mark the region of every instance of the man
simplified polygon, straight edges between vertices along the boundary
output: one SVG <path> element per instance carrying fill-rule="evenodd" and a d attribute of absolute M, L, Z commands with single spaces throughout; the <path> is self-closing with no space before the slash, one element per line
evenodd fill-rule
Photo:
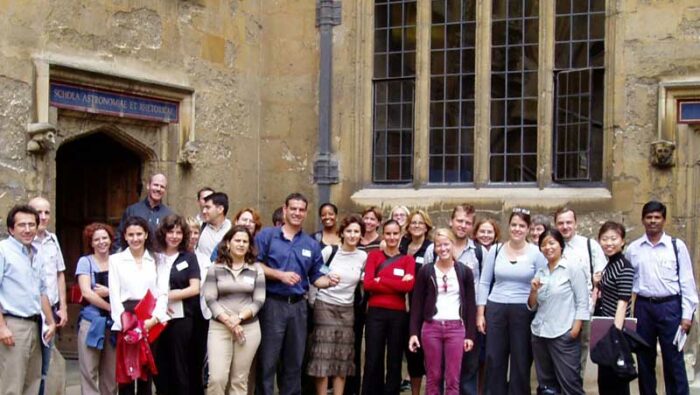
<path fill-rule="evenodd" d="M 256 237 L 256 244 L 258 251 L 258 261 L 262 262 L 266 278 L 266 301 L 260 313 L 262 340 L 258 353 L 258 366 L 256 395 L 273 395 L 275 374 L 277 370 L 278 362 L 281 360 L 278 382 L 279 395 L 301 394 L 301 370 L 307 334 L 307 305 L 305 296 L 310 283 L 319 288 L 325 288 L 337 285 L 340 279 L 334 274 L 322 275 L 323 260 L 319 245 L 312 237 L 302 231 L 302 225 L 307 214 L 308 199 L 298 193 L 292 193 L 286 199 L 283 207 L 284 223 L 281 227 L 269 227 L 262 230 Z"/>
<path fill-rule="evenodd" d="M 679 351 L 674 339 L 679 330 L 687 334 L 691 330 L 693 316 L 698 303 L 698 295 L 689 253 L 685 243 L 681 240 L 673 238 L 663 231 L 666 220 L 666 206 L 658 201 L 649 201 L 642 207 L 642 220 L 645 230 L 645 234 L 630 244 L 625 255 L 635 269 L 633 291 L 636 295 L 635 315 L 638 320 L 637 333 L 652 347 L 638 350 L 639 378 L 640 395 L 655 395 L 657 385 L 655 372 L 657 339 L 660 344 L 662 354 L 665 390 L 666 394 L 680 395 L 689 393 L 689 386 L 685 367 L 683 350 Z"/>
<path fill-rule="evenodd" d="M 607 259 L 601 247 L 597 241 L 577 234 L 577 219 L 575 211 L 569 207 L 563 207 L 556 211 L 554 215 L 554 221 L 556 227 L 565 239 L 565 247 L 562 255 L 571 262 L 577 263 L 585 273 L 589 294 L 589 307 L 591 313 L 596 302 L 592 298 L 593 283 L 592 283 L 594 275 L 602 272 L 607 263 Z M 581 376 L 584 377 L 588 354 L 590 335 L 590 321 L 584 321 L 580 334 L 581 338 Z"/>
<path fill-rule="evenodd" d="M 201 213 L 205 223 L 200 234 L 196 250 L 197 253 L 207 256 L 211 256 L 226 233 L 232 226 L 231 222 L 226 217 L 229 207 L 228 197 L 225 193 L 219 192 L 215 192 L 205 197 L 205 202 Z"/>
<path fill-rule="evenodd" d="M 37 232 L 32 244 L 37 251 L 36 259 L 43 265 L 48 299 L 54 315 L 54 320 L 58 320 L 57 328 L 63 327 L 68 322 L 67 309 L 65 273 L 65 264 L 58 240 L 55 234 L 47 230 L 51 219 L 51 207 L 49 201 L 42 197 L 35 197 L 29 201 L 29 206 L 39 213 L 39 222 Z M 46 383 L 52 352 L 58 354 L 58 350 L 54 345 L 44 346 L 42 348 L 42 373 L 39 395 L 43 395 Z"/>
<path fill-rule="evenodd" d="M 41 346 L 42 312 L 45 317 L 46 330 L 43 334 L 43 341 L 50 344 L 55 331 L 55 323 L 48 298 L 44 273 L 35 248 L 32 244 L 36 235 L 39 218 L 38 213 L 28 205 L 19 205 L 12 208 L 7 216 L 7 228 L 11 236 L 0 242 L 0 394 L 13 394 L 36 395 L 39 391 L 41 379 Z"/>
<path fill-rule="evenodd" d="M 472 270 L 474 278 L 475 291 L 478 287 L 483 256 L 482 251 L 478 251 L 476 246 L 472 238 L 473 229 L 475 221 L 475 210 L 473 206 L 468 204 L 460 204 L 453 209 L 449 225 L 456 238 L 455 249 L 455 259 Z M 483 336 L 475 344 L 474 348 L 471 352 L 463 354 L 463 358 L 460 381 L 460 395 L 477 395 L 477 379 L 479 368 L 479 349 L 484 346 L 483 341 Z M 427 263 L 433 263 L 435 259 L 434 244 L 431 244 L 427 249 L 425 255 Z"/>
<path fill-rule="evenodd" d="M 117 231 L 114 249 L 117 251 L 124 247 L 122 244 L 121 235 L 123 229 L 123 225 L 126 219 L 132 216 L 137 216 L 147 220 L 151 233 L 155 232 L 162 218 L 168 215 L 172 214 L 172 210 L 164 204 L 163 205 L 162 201 L 167 189 L 167 180 L 164 174 L 158 173 L 151 176 L 147 185 L 147 195 L 145 199 L 129 206 L 124 213 Z"/>
<path fill-rule="evenodd" d="M 272 215 L 272 222 L 273 226 L 277 227 L 281 227 L 284 224 L 283 207 L 281 206 L 274 210 L 274 211 Z"/>
<path fill-rule="evenodd" d="M 202 211 L 204 208 L 205 202 L 205 198 L 215 192 L 212 188 L 208 187 L 202 187 L 197 193 L 197 201 L 199 208 L 199 210 L 195 218 L 200 225 L 204 223 L 205 221 L 202 215 Z"/>

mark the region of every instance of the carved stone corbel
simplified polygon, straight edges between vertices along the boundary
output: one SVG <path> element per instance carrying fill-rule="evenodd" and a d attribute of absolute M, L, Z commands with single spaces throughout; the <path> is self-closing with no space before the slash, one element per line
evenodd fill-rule
<path fill-rule="evenodd" d="M 182 166 L 190 166 L 194 165 L 197 161 L 198 148 L 196 143 L 193 141 L 188 141 L 179 152 L 178 155 L 177 163 Z"/>
<path fill-rule="evenodd" d="M 27 144 L 27 152 L 36 155 L 42 154 L 54 148 L 55 144 L 56 131 L 56 127 L 50 123 L 42 122 L 37 123 L 32 123 L 27 125 L 27 132 L 30 138 Z"/>
<path fill-rule="evenodd" d="M 666 140 L 658 140 L 651 143 L 650 156 L 651 164 L 658 168 L 668 168 L 674 166 L 674 153 L 676 146 L 674 142 Z"/>

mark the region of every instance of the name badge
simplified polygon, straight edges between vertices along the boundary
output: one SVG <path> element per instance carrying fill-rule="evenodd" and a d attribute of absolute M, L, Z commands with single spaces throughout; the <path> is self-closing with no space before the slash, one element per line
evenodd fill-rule
<path fill-rule="evenodd" d="M 403 277 L 405 273 L 404 269 L 398 268 L 394 268 L 393 273 L 396 277 L 397 276 Z"/>
<path fill-rule="evenodd" d="M 424 257 L 419 257 L 415 258 L 416 263 L 423 264 L 424 262 Z"/>
<path fill-rule="evenodd" d="M 302 249 L 302 255 L 305 257 L 311 257 L 311 251 L 307 249 Z"/>
<path fill-rule="evenodd" d="M 179 271 L 181 271 L 189 267 L 188 263 L 185 261 L 176 265 L 176 269 Z"/>
<path fill-rule="evenodd" d="M 247 277 L 243 277 L 243 282 L 246 284 L 250 285 L 254 285 L 255 283 L 255 278 L 245 276 Z"/>

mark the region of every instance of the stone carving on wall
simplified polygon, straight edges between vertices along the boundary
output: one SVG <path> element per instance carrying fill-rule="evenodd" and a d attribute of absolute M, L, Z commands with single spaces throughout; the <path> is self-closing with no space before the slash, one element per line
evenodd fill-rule
<path fill-rule="evenodd" d="M 42 154 L 54 148 L 55 145 L 56 127 L 50 123 L 42 122 L 29 124 L 27 127 L 27 132 L 30 138 L 27 144 L 27 151 L 31 154 L 37 155 Z"/>
<path fill-rule="evenodd" d="M 666 168 L 674 166 L 674 159 L 673 155 L 676 147 L 675 143 L 667 140 L 658 140 L 651 143 L 651 148 L 650 157 L 652 165 L 658 168 Z"/>

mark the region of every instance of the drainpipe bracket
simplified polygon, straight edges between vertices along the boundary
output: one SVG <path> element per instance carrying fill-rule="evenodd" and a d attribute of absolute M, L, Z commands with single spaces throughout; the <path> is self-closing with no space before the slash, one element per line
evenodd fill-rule
<path fill-rule="evenodd" d="M 339 183 L 339 165 L 337 160 L 328 154 L 320 154 L 314 162 L 314 183 L 322 185 L 330 185 Z"/>
<path fill-rule="evenodd" d="M 327 25 L 334 26 L 340 25 L 342 18 L 342 7 L 340 1 L 326 0 L 317 0 L 316 5 L 316 27 Z"/>

